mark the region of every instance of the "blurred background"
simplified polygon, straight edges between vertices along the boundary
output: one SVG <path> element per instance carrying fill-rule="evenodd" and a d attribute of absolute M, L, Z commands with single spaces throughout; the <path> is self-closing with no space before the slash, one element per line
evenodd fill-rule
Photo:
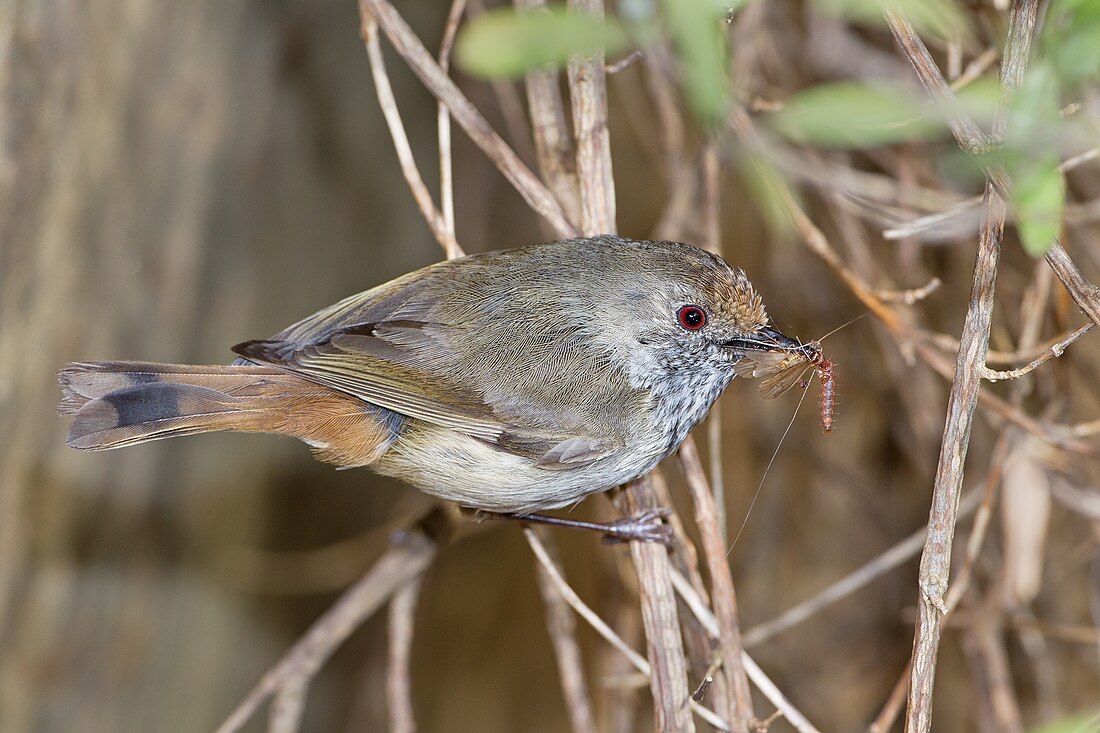
<path fill-rule="evenodd" d="M 347 0 L 20 2 L 0 2 L 0 648 L 0 731 L 211 731 L 318 615 L 383 552 L 388 532 L 430 500 L 363 470 L 339 472 L 313 461 L 305 445 L 271 436 L 207 435 L 94 455 L 64 448 L 66 421 L 55 414 L 57 369 L 72 359 L 130 359 L 190 363 L 228 363 L 231 344 L 265 336 L 337 300 L 442 257 L 407 191 L 376 101 L 355 4 Z M 698 437 L 707 462 L 718 445 L 742 624 L 748 630 L 830 585 L 925 525 L 949 384 L 869 316 L 828 337 L 824 352 L 838 364 L 839 407 L 833 434 L 821 435 L 814 384 L 787 433 L 800 393 L 762 402 L 753 383 L 737 379 L 721 400 L 718 441 Z M 989 687 L 1008 684 L 1022 728 L 1030 729 L 1100 705 L 1100 566 L 1096 453 L 1058 451 L 980 411 L 970 446 L 966 491 L 978 490 L 994 466 L 1021 499 L 998 504 L 963 607 L 944 632 L 936 691 L 937 730 L 994 730 Z M 425 578 L 413 649 L 413 698 L 420 730 L 560 731 L 568 726 L 531 557 L 517 526 L 492 523 L 442 550 Z M 944 283 L 925 300 L 895 308 L 919 333 L 958 336 L 969 295 L 978 209 L 947 227 L 887 240 L 882 230 L 956 204 L 981 191 L 981 179 L 957 171 L 947 134 L 856 151 L 777 141 L 777 165 L 842 258 L 875 288 L 920 288 L 935 276 Z M 863 730 L 878 714 L 911 653 L 917 562 L 915 558 L 751 652 L 793 702 L 823 730 Z M 877 80 L 920 99 L 913 73 L 886 31 L 810 3 L 772 0 L 751 4 L 728 27 L 740 92 L 762 116 L 799 90 L 824 82 Z M 669 150 L 698 163 L 701 138 L 689 122 L 672 143 L 644 65 L 635 63 L 609 78 L 610 123 L 620 234 L 633 237 L 667 236 L 700 243 L 701 167 L 670 173 Z M 781 331 L 816 339 L 866 312 L 844 284 L 762 205 L 743 169 L 723 158 L 719 173 L 721 252 L 750 275 Z M 379 613 L 349 639 L 311 687 L 302 731 L 372 730 L 385 727 L 385 618 Z M 457 239 L 470 252 L 528 244 L 552 236 L 504 179 L 455 128 Z M 1024 254 L 1010 225 L 1000 277 L 992 347 L 1012 354 L 1035 307 L 1041 343 L 1085 322 L 1041 261 Z M 1086 427 L 1100 416 L 1097 338 L 1091 333 L 1025 381 L 984 386 L 1037 417 Z M 557 533 L 566 572 L 577 591 L 635 645 L 643 649 L 628 551 L 585 534 Z M 578 629 L 601 730 L 649 730 L 648 689 L 625 693 L 616 654 L 586 628 Z M 1100 281 L 1100 168 L 1087 161 L 1067 172 L 1066 247 L 1093 283 Z M 388 69 L 415 155 L 433 192 L 438 174 L 435 102 L 387 46 Z M 474 80 L 457 71 L 458 84 L 531 167 L 535 166 L 520 84 Z M 997 2 L 968 3 L 973 46 L 932 46 L 957 71 L 992 51 L 978 73 L 995 77 L 1006 13 Z M 418 0 L 397 7 L 429 49 L 438 49 L 448 4 Z M 1067 136 L 1061 159 L 1095 147 L 1100 103 L 1094 86 L 1074 97 L 1091 144 Z M 594 496 L 574 512 L 584 519 L 611 515 L 607 499 Z M 677 503 L 683 495 L 677 468 L 666 471 Z M 962 520 L 957 557 L 971 522 Z"/>

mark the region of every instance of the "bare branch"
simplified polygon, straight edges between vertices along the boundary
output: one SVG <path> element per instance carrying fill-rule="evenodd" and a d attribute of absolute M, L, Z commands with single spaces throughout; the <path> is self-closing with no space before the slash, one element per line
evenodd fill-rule
<path fill-rule="evenodd" d="M 361 580 L 346 591 L 307 631 L 242 701 L 215 733 L 233 733 L 240 730 L 261 704 L 290 680 L 309 679 L 343 641 L 393 594 L 408 583 L 420 577 L 434 557 L 438 544 L 423 531 L 417 528 L 395 534 L 388 551 Z"/>
<path fill-rule="evenodd" d="M 419 577 L 401 588 L 395 595 L 390 604 L 388 620 L 389 639 L 386 693 L 391 733 L 415 733 L 416 727 L 412 701 L 410 674 L 411 651 L 415 624 L 415 618 L 422 582 Z"/>
<path fill-rule="evenodd" d="M 574 733 L 595 733 L 596 729 L 579 646 L 575 634 L 575 621 L 572 611 L 550 577 L 544 564 L 540 561 L 537 567 L 538 586 L 546 609 L 548 629 L 555 653 L 567 709 Z M 541 539 L 548 560 L 554 546 L 548 543 L 548 538 L 544 535 Z M 557 566 L 558 562 L 551 560 Z"/>
<path fill-rule="evenodd" d="M 719 527 L 714 495 L 709 488 L 693 438 L 689 436 L 680 447 L 678 455 L 693 501 L 696 522 L 701 532 L 703 551 L 712 585 L 712 601 L 718 622 L 718 639 L 730 692 L 728 717 L 734 730 L 746 729 L 753 717 L 751 696 L 746 673 L 741 663 L 743 647 L 737 611 L 736 595 L 728 562 L 726 545 Z"/>
<path fill-rule="evenodd" d="M 463 252 L 454 237 L 453 226 L 449 227 L 443 216 L 436 207 L 416 165 L 396 103 L 385 67 L 378 36 L 378 26 L 370 16 L 364 15 L 361 32 L 366 45 L 379 102 L 392 137 L 404 177 L 423 216 L 448 257 L 456 256 L 452 253 Z"/>
<path fill-rule="evenodd" d="M 443 223 L 446 231 L 454 238 L 455 232 L 455 218 L 453 188 L 453 162 L 450 114 L 445 104 L 441 100 L 438 104 L 437 118 L 440 165 L 440 194 Z M 453 0 L 447 19 L 438 59 L 440 67 L 444 73 L 448 73 L 451 53 L 459 25 L 466 6 L 466 0 Z M 448 260 L 464 255 L 460 247 L 445 251 Z"/>
<path fill-rule="evenodd" d="M 371 23 L 373 18 L 401 56 L 434 96 L 446 105 L 451 114 L 471 139 L 497 167 L 529 205 L 546 220 L 560 237 L 578 236 L 579 231 L 568 219 L 554 197 L 493 129 L 481 114 L 436 62 L 400 15 L 387 0 L 359 0 L 360 13 L 364 25 Z"/>
<path fill-rule="evenodd" d="M 647 677 L 652 677 L 652 669 L 648 661 L 636 652 L 597 614 L 578 596 L 573 588 L 569 586 L 552 560 L 538 536 L 531 528 L 524 528 L 524 534 L 536 557 L 545 571 L 548 579 L 571 607 L 583 619 L 601 636 L 624 655 L 633 667 Z M 712 711 L 690 700 L 691 709 L 708 723 L 724 731 L 730 730 L 728 724 Z M 631 543 L 635 545 L 643 543 Z"/>

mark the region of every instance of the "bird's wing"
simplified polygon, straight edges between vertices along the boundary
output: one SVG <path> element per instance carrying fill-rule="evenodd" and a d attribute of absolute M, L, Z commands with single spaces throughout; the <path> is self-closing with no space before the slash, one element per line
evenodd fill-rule
<path fill-rule="evenodd" d="M 426 277 L 404 278 L 336 305 L 289 328 L 274 339 L 245 342 L 234 347 L 234 351 L 251 362 L 271 365 L 409 417 L 453 430 L 529 458 L 547 470 L 570 469 L 601 459 L 626 444 L 622 434 L 586 418 L 590 394 L 564 395 L 557 402 L 538 391 L 551 389 L 541 374 L 554 374 L 555 361 L 567 352 L 571 358 L 587 358 L 575 342 L 576 334 L 528 323 L 504 340 L 491 340 L 472 325 L 478 319 L 461 316 L 477 306 L 473 293 L 451 286 L 430 274 Z M 354 322 L 363 317 L 378 319 Z"/>

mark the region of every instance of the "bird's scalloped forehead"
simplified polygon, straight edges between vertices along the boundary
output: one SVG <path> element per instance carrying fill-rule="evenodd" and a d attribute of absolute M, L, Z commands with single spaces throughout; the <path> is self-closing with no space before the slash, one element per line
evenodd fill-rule
<path fill-rule="evenodd" d="M 718 255 L 684 243 L 664 241 L 638 241 L 628 243 L 628 249 L 635 249 L 637 254 L 645 256 L 652 262 L 655 270 L 675 274 L 677 281 L 686 285 L 688 289 L 698 291 L 706 295 L 709 301 L 706 305 L 723 310 L 727 316 L 742 324 L 764 324 L 768 320 L 762 300 L 742 270 L 733 268 Z"/>

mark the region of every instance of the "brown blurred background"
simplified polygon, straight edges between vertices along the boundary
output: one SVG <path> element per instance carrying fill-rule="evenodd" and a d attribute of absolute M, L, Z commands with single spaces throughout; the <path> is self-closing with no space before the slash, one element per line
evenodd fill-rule
<path fill-rule="evenodd" d="M 314 462 L 303 445 L 272 437 L 215 434 L 98 455 L 64 448 L 65 421 L 55 415 L 55 371 L 69 360 L 119 358 L 196 363 L 229 362 L 231 344 L 268 335 L 316 309 L 442 256 L 406 191 L 374 94 L 354 2 L 276 0 L 165 2 L 0 2 L 0 731 L 211 731 L 343 587 L 371 567 L 389 528 L 428 499 L 363 471 L 338 472 Z M 812 388 L 763 484 L 731 556 L 745 628 L 766 621 L 879 554 L 925 522 L 946 397 L 946 381 L 911 360 L 869 317 L 828 338 L 825 352 L 838 363 L 840 404 L 835 433 L 821 435 Z M 559 731 L 568 726 L 530 556 L 516 526 L 494 525 L 444 549 L 427 576 L 416 622 L 413 669 L 414 704 L 423 731 Z M 752 653 L 792 700 L 824 730 L 861 730 L 876 715 L 911 651 L 916 559 Z M 750 272 L 778 326 L 805 339 L 818 337 L 864 312 L 839 281 L 792 236 L 771 233 L 734 172 L 722 173 L 722 242 L 726 258 Z M 819 79 L 876 76 L 911 85 L 910 71 L 882 33 L 856 33 L 796 3 L 773 2 L 741 45 L 755 92 L 774 96 Z M 841 252 L 872 284 L 918 287 L 937 274 L 945 286 L 912 311 L 925 327 L 957 335 L 969 291 L 973 236 L 933 243 L 888 241 L 813 185 L 804 188 L 808 210 Z M 1028 727 L 1100 701 L 1096 642 L 997 626 Z M 641 71 L 632 66 L 611 81 L 611 126 L 621 234 L 652 236 L 672 191 L 657 167 L 659 155 Z M 303 731 L 375 730 L 384 727 L 385 623 L 380 615 L 360 629 L 326 667 L 310 694 Z M 766 404 L 740 379 L 721 401 L 723 460 L 731 537 L 736 535 L 798 399 L 796 393 Z M 546 239 L 547 231 L 500 176 L 456 129 L 457 239 L 472 252 Z M 1026 612 L 1043 621 L 1089 631 L 1095 540 L 1085 519 L 1056 501 L 1038 561 L 1050 571 Z M 578 591 L 641 649 L 626 549 L 562 532 L 563 563 Z M 989 729 L 979 719 L 981 655 L 949 626 L 942 647 L 935 716 L 940 730 Z M 1096 418 L 1096 338 L 1087 337 L 1047 371 L 1030 411 L 1057 403 L 1068 422 Z M 412 143 L 429 185 L 436 189 L 435 104 L 392 54 L 389 69 Z M 994 341 L 1010 351 L 1019 325 L 1018 303 L 1037 266 L 1012 246 L 1006 252 Z M 614 654 L 584 627 L 579 631 L 598 707 L 614 694 L 604 685 Z M 446 3 L 402 2 L 398 8 L 431 49 L 439 45 Z M 531 164 L 531 141 L 510 136 L 491 86 L 457 75 L 463 89 Z M 831 164 L 924 174 L 918 150 L 894 150 L 889 157 L 829 155 Z M 971 445 L 969 488 L 982 481 L 999 427 L 980 416 Z M 1067 246 L 1093 281 L 1099 280 L 1096 227 L 1087 221 L 1069 233 Z M 1003 578 L 1003 526 L 996 524 L 977 570 L 979 596 Z M 1055 292 L 1046 336 L 1082 320 Z M 1070 457 L 1074 486 L 1095 486 L 1096 460 Z M 1070 178 L 1076 196 L 1100 191 L 1095 165 Z M 608 515 L 607 500 L 596 496 L 578 510 L 580 516 Z M 644 688 L 634 730 L 652 726 Z"/>

